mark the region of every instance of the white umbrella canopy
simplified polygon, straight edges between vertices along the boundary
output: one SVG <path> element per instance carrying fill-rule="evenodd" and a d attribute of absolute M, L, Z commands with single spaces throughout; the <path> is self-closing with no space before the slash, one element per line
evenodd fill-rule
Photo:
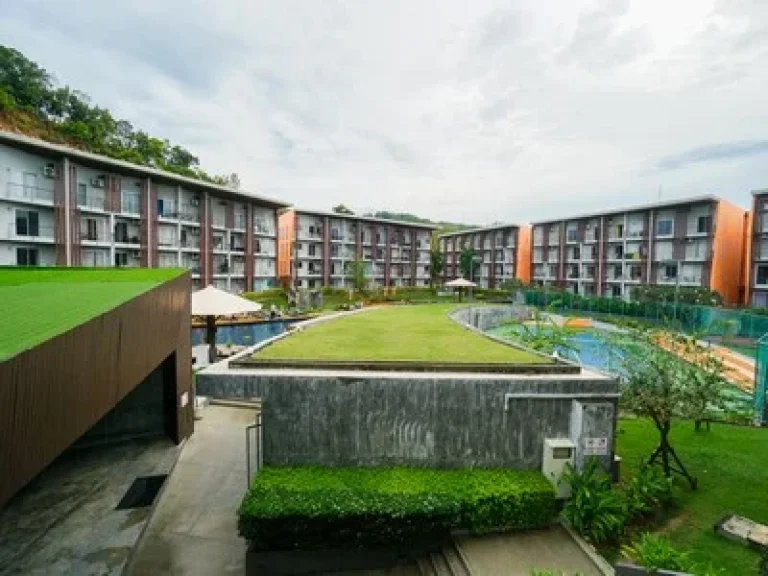
<path fill-rule="evenodd" d="M 216 332 L 215 317 L 217 316 L 256 312 L 262 309 L 262 305 L 221 290 L 210 286 L 191 294 L 191 315 L 196 316 L 206 316 L 207 341 L 209 345 L 209 360 L 212 364 L 216 359 Z"/>
<path fill-rule="evenodd" d="M 477 286 L 477 284 L 473 282 L 467 280 L 463 278 L 458 278 L 444 284 L 445 287 L 458 288 L 472 288 Z"/>
<path fill-rule="evenodd" d="M 262 309 L 262 305 L 260 304 L 218 289 L 212 286 L 208 287 L 193 293 L 191 297 L 191 314 L 197 316 L 214 316 L 229 315 L 243 313 L 256 312 Z"/>

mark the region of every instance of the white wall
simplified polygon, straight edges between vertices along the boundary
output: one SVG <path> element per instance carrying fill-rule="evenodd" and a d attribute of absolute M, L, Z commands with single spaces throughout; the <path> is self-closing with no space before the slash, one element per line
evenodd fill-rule
<path fill-rule="evenodd" d="M 39 220 L 40 236 L 44 238 L 48 238 L 52 240 L 54 238 L 53 223 L 53 209 L 34 205 L 27 205 L 16 203 L 7 202 L 0 200 L 0 239 L 7 239 L 15 237 L 16 212 L 20 210 L 37 212 Z"/>
<path fill-rule="evenodd" d="M 46 165 L 54 162 L 51 158 L 32 154 L 0 144 L 0 198 L 5 198 L 8 193 L 19 194 L 23 191 L 24 173 L 32 174 L 36 183 L 36 187 L 47 192 L 52 202 L 52 195 L 55 179 L 45 176 L 43 172 Z"/>

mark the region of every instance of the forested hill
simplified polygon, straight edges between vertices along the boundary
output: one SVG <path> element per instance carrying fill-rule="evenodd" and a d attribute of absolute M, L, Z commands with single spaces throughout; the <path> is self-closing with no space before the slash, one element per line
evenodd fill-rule
<path fill-rule="evenodd" d="M 367 216 L 398 221 L 434 225 L 438 227 L 437 234 L 449 233 L 466 229 L 478 227 L 473 225 L 450 222 L 442 221 L 435 221 L 407 213 L 402 213 L 383 211 L 378 211 L 364 215 Z"/>
<path fill-rule="evenodd" d="M 153 136 L 135 127 L 128 121 L 114 118 L 108 109 L 91 104 L 88 95 L 67 86 L 57 86 L 51 74 L 13 48 L 0 45 L 0 129 L 20 133 L 56 143 L 65 144 L 82 150 L 235 188 L 239 187 L 239 179 L 236 174 L 224 176 L 207 174 L 200 166 L 198 157 L 183 147 Z"/>

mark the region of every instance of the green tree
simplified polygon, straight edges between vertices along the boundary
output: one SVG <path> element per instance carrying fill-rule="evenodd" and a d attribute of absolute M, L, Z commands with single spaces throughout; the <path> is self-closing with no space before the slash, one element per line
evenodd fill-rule
<path fill-rule="evenodd" d="M 476 280 L 477 278 L 480 263 L 476 259 L 475 252 L 472 248 L 465 248 L 460 252 L 459 268 L 463 278 Z"/>
<path fill-rule="evenodd" d="M 664 331 L 634 328 L 627 334 L 619 336 L 617 341 L 622 375 L 621 400 L 622 408 L 640 416 L 650 418 L 659 432 L 659 443 L 649 459 L 649 464 L 661 463 L 665 476 L 670 477 L 672 472 L 683 475 L 695 490 L 697 482 L 687 471 L 671 444 L 669 437 L 673 422 L 677 419 L 701 419 L 702 411 L 709 405 L 720 401 L 719 387 L 716 381 L 722 378 L 722 368 L 712 364 L 701 367 L 695 364 L 698 356 L 691 356 L 691 342 L 683 336 Z M 680 355 L 689 360 L 683 360 Z"/>
<path fill-rule="evenodd" d="M 332 208 L 332 212 L 339 214 L 353 215 L 355 213 L 349 208 L 344 204 L 340 204 Z"/>
<path fill-rule="evenodd" d="M 346 278 L 350 280 L 354 290 L 359 293 L 363 293 L 367 290 L 368 282 L 368 264 L 357 257 L 355 260 L 348 262 L 345 267 L 345 272 Z"/>
<path fill-rule="evenodd" d="M 444 268 L 444 260 L 442 251 L 438 249 L 432 249 L 430 253 L 430 287 L 434 286 L 442 273 Z"/>

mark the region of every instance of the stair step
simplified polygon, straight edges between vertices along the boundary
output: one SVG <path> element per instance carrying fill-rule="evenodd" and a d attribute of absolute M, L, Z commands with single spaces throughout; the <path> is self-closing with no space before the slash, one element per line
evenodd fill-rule
<path fill-rule="evenodd" d="M 457 550 L 454 544 L 443 546 L 442 554 L 448 565 L 452 576 L 471 576 L 470 572 L 463 559 Z"/>
<path fill-rule="evenodd" d="M 430 559 L 432 564 L 433 570 L 433 574 L 436 576 L 452 576 L 451 569 L 447 561 L 441 552 L 438 552 L 430 554 Z"/>

